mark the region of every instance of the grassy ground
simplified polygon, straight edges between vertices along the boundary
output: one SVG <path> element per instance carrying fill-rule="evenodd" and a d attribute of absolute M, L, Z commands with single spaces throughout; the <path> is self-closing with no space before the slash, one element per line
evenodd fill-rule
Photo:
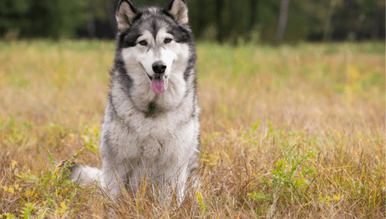
<path fill-rule="evenodd" d="M 58 164 L 63 160 L 78 156 L 74 161 L 99 167 L 101 159 L 98 150 L 99 131 L 107 95 L 109 79 L 108 72 L 112 65 L 114 46 L 113 42 L 66 41 L 62 42 L 27 41 L 14 43 L 0 42 L 0 213 L 3 217 L 36 218 L 109 218 L 113 210 L 118 217 L 133 218 L 321 218 L 386 218 L 385 144 L 385 64 L 383 43 L 302 44 L 275 48 L 267 46 L 251 46 L 233 47 L 199 43 L 197 50 L 199 59 L 197 64 L 199 103 L 202 109 L 201 120 L 202 132 L 199 176 L 201 181 L 201 187 L 198 192 L 190 191 L 182 205 L 161 203 L 145 186 L 138 194 L 126 194 L 117 202 L 100 195 L 97 186 L 83 189 L 67 180 Z"/>

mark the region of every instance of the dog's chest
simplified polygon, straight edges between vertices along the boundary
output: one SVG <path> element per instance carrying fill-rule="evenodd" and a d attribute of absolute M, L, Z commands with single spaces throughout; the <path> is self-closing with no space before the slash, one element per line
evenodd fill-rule
<path fill-rule="evenodd" d="M 140 102 L 127 98 L 127 94 L 117 85 L 113 85 L 111 92 L 111 97 L 108 102 L 105 113 L 104 123 L 102 127 L 102 133 L 101 140 L 102 144 L 106 135 L 109 139 L 109 144 L 102 145 L 102 147 L 111 147 L 114 152 L 111 157 L 119 157 L 119 160 L 142 158 L 148 158 L 154 160 L 160 159 L 162 160 L 167 159 L 175 154 L 181 153 L 184 144 L 190 144 L 195 134 L 193 114 L 195 107 L 193 101 L 192 93 L 190 93 L 181 101 L 177 101 L 171 89 L 160 98 L 150 98 L 143 94 Z M 148 106 L 143 108 L 144 110 L 138 109 L 138 105 Z M 106 154 L 110 151 L 106 148 Z"/>
<path fill-rule="evenodd" d="M 156 105 L 152 105 L 154 112 L 140 113 L 133 108 L 129 108 L 123 112 L 124 120 L 112 119 L 112 121 L 105 124 L 104 127 L 109 134 L 111 139 L 111 145 L 118 153 L 120 157 L 130 159 L 140 157 L 150 159 L 155 161 L 168 159 L 181 150 L 181 145 L 188 142 L 189 136 L 194 134 L 189 114 L 189 110 L 185 107 L 181 107 L 178 111 L 170 112 L 159 112 Z"/>

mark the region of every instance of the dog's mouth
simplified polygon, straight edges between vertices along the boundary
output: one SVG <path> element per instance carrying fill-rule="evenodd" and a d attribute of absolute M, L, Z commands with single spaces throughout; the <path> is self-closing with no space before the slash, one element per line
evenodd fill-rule
<path fill-rule="evenodd" d="M 168 76 L 157 76 L 157 74 L 153 77 L 148 74 L 146 70 L 142 64 L 143 63 L 140 63 L 146 75 L 149 79 L 151 83 L 152 89 L 155 93 L 160 94 L 165 92 L 168 86 Z"/>
<path fill-rule="evenodd" d="M 166 91 L 168 83 L 168 76 L 159 76 L 153 77 L 151 76 L 146 73 L 151 82 L 152 88 L 154 92 L 158 94 L 163 93 Z"/>

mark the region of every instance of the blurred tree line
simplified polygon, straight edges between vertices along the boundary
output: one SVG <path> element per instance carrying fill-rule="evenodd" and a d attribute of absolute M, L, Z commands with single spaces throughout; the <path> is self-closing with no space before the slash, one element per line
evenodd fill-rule
<path fill-rule="evenodd" d="M 236 43 L 240 41 L 269 42 L 281 43 L 280 41 L 292 42 L 302 40 L 316 41 L 329 40 L 356 40 L 385 39 L 385 1 L 381 0 L 238 0 L 188 0 L 190 15 L 190 23 L 196 38 L 206 40 L 216 40 L 220 42 L 226 41 Z M 0 38 L 15 39 L 19 37 L 26 38 L 86 38 L 114 38 L 116 29 L 115 12 L 118 0 L 0 0 Z M 165 4 L 170 0 L 132 0 L 136 5 Z"/>

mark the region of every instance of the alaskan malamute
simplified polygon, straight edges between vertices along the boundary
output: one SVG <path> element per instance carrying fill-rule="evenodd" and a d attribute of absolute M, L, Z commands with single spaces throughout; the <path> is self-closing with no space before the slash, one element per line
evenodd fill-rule
<path fill-rule="evenodd" d="M 101 169 L 78 165 L 72 166 L 70 178 L 80 183 L 89 183 L 97 180 L 103 188 L 109 190 L 115 195 L 120 194 L 120 189 L 125 188 L 132 192 L 136 192 L 145 178 L 161 191 L 165 191 L 169 188 L 177 189 L 179 197 L 183 196 L 186 182 L 189 176 L 198 167 L 199 131 L 199 114 L 200 110 L 197 104 L 195 66 L 196 58 L 194 41 L 188 22 L 188 9 L 185 0 L 173 0 L 165 7 L 156 6 L 146 7 L 137 7 L 127 0 L 121 0 L 118 5 L 116 16 L 118 27 L 114 68 L 111 72 L 111 82 L 109 95 L 104 115 L 101 134 L 100 149 L 103 165 Z"/>

